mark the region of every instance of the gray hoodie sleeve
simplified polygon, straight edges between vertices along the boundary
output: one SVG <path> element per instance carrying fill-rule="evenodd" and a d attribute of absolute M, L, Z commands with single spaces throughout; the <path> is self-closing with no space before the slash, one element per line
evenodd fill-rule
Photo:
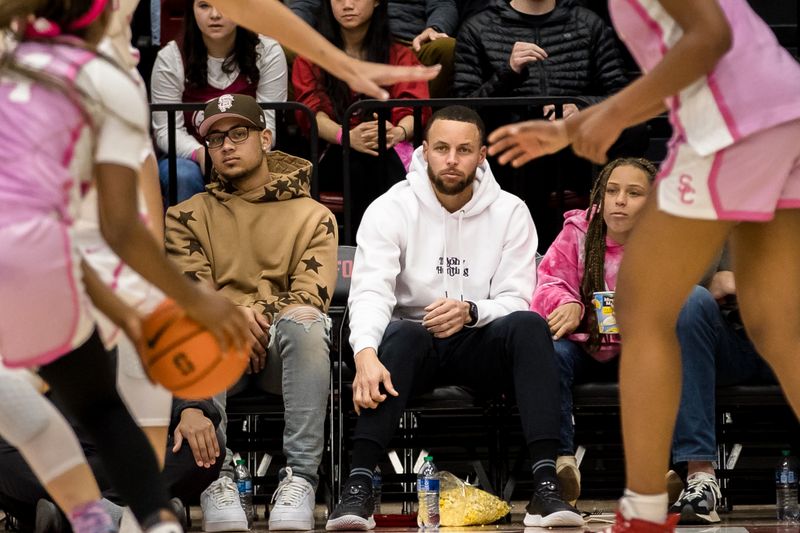
<path fill-rule="evenodd" d="M 459 15 L 455 0 L 426 0 L 426 14 L 427 18 L 426 27 L 434 27 L 450 36 L 455 36 L 459 20 Z"/>

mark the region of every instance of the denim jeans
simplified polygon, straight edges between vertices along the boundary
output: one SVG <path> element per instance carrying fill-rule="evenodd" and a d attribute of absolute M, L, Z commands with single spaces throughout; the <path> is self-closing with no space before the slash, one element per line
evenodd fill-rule
<path fill-rule="evenodd" d="M 281 316 L 271 328 L 266 368 L 257 374 L 247 374 L 227 392 L 232 396 L 253 384 L 265 392 L 283 395 L 285 426 L 283 437 L 283 452 L 294 473 L 306 479 L 316 487 L 318 480 L 318 470 L 322 457 L 324 442 L 324 426 L 330 389 L 330 376 L 329 339 L 330 319 L 315 309 L 304 306 L 292 310 Z"/>
<path fill-rule="evenodd" d="M 189 159 L 176 158 L 177 184 L 177 200 L 179 203 L 187 199 L 196 194 L 205 190 L 205 184 L 203 175 L 198 164 Z M 165 210 L 169 205 L 169 160 L 166 158 L 159 161 L 158 166 L 162 197 L 164 201 Z"/>
<path fill-rule="evenodd" d="M 682 354 L 683 382 L 680 406 L 673 441 L 673 462 L 677 463 L 689 461 L 715 461 L 717 457 L 715 418 L 715 386 L 724 386 L 752 382 L 774 382 L 775 378 L 766 363 L 760 358 L 751 342 L 740 332 L 735 331 L 724 318 L 716 301 L 705 288 L 696 286 L 679 315 L 677 332 Z"/>
<path fill-rule="evenodd" d="M 756 352 L 754 347 L 744 335 L 734 330 L 725 320 L 716 301 L 705 288 L 697 286 L 693 289 L 678 318 L 677 333 L 681 351 L 683 382 L 679 411 L 673 441 L 673 462 L 700 461 L 713 461 L 717 460 L 715 417 L 715 387 L 751 382 L 775 382 L 771 371 Z M 618 365 L 617 359 L 602 364 L 593 359 L 576 343 L 563 339 L 554 343 L 561 373 L 561 438 L 559 455 L 574 455 L 574 427 L 572 417 L 572 387 L 580 382 L 617 381 Z"/>
<path fill-rule="evenodd" d="M 573 386 L 581 383 L 592 382 L 616 382 L 618 378 L 618 357 L 605 362 L 599 362 L 588 354 L 578 343 L 563 338 L 554 342 L 554 349 L 559 365 L 559 373 L 561 393 L 560 438 L 558 455 L 574 455 L 573 390 Z"/>

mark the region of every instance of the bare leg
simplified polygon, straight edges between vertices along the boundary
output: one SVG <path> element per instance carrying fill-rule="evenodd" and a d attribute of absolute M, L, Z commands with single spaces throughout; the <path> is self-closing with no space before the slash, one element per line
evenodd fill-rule
<path fill-rule="evenodd" d="M 160 469 L 163 469 L 165 460 L 168 435 L 168 427 L 160 426 L 151 426 L 141 428 L 151 445 L 156 456 Z"/>
<path fill-rule="evenodd" d="M 679 404 L 681 381 L 680 351 L 675 329 L 679 312 L 690 292 L 723 244 L 733 224 L 724 222 L 692 220 L 677 217 L 658 211 L 654 194 L 627 244 L 619 275 L 615 308 L 623 339 L 623 349 L 620 365 L 620 393 L 627 482 L 627 488 L 639 494 L 651 495 L 665 493 L 664 474 L 667 470 L 672 435 Z"/>
<path fill-rule="evenodd" d="M 78 507 L 101 499 L 101 495 L 93 474 L 88 464 L 84 462 L 70 469 L 47 482 L 44 487 L 59 507 L 67 513 Z"/>
<path fill-rule="evenodd" d="M 733 231 L 734 268 L 740 311 L 750 337 L 759 352 L 772 367 L 795 414 L 800 413 L 800 367 L 797 362 L 800 351 L 800 264 L 800 210 L 779 210 L 771 223 L 744 223 Z"/>

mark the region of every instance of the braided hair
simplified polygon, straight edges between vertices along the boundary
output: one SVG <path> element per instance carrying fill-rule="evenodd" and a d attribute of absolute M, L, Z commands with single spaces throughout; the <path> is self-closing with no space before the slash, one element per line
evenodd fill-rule
<path fill-rule="evenodd" d="M 639 169 L 647 176 L 649 183 L 653 181 L 657 172 L 655 165 L 645 158 L 618 158 L 606 165 L 601 171 L 591 192 L 590 199 L 590 205 L 586 217 L 589 222 L 584 247 L 584 271 L 581 283 L 581 298 L 584 305 L 589 307 L 592 303 L 593 293 L 605 290 L 605 278 L 604 265 L 605 259 L 607 226 L 603 216 L 606 189 L 609 178 L 613 170 L 621 166 L 631 166 Z M 594 311 L 585 313 L 587 322 L 589 337 L 585 347 L 589 353 L 594 353 L 600 348 L 601 339 Z"/>

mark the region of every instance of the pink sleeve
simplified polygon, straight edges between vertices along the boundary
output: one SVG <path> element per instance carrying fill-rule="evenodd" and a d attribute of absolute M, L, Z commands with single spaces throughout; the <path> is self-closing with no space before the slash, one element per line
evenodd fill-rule
<path fill-rule="evenodd" d="M 578 237 L 582 236 L 574 226 L 566 226 L 559 234 L 542 259 L 537 270 L 537 285 L 534 292 L 530 309 L 545 318 L 557 308 L 563 304 L 572 302 L 581 304 L 583 313 L 583 306 L 580 296 L 580 285 L 583 272 L 583 263 L 580 259 L 584 240 Z"/>

